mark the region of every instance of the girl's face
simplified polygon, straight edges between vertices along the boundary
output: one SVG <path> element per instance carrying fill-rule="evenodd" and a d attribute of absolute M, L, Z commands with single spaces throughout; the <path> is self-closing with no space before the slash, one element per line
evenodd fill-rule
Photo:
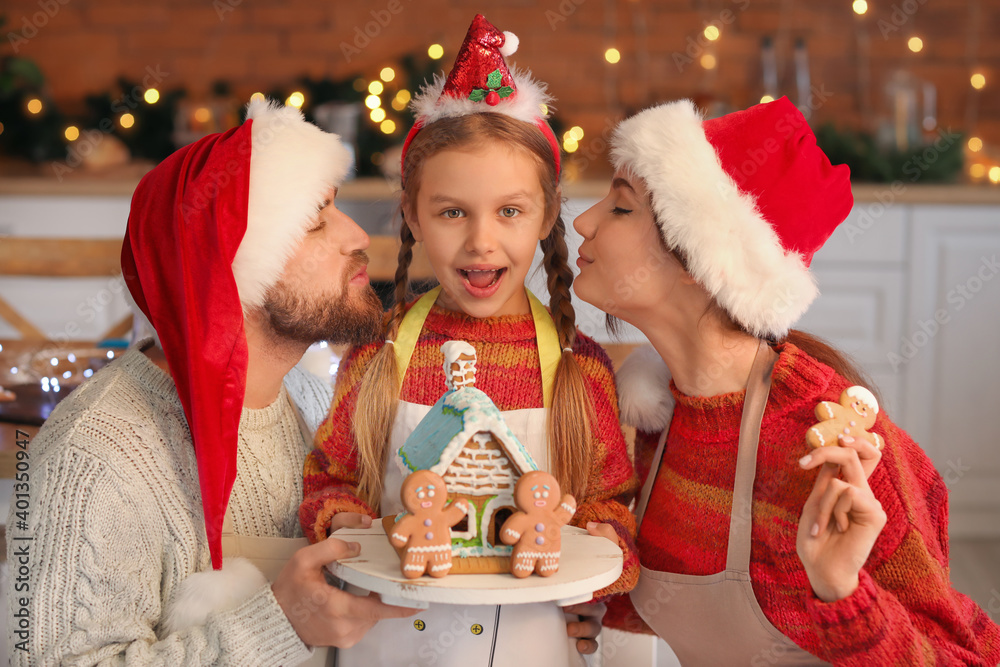
<path fill-rule="evenodd" d="M 536 161 L 528 152 L 493 142 L 488 142 L 472 149 L 441 151 L 426 159 L 420 174 L 420 187 L 415 201 L 405 201 L 406 219 L 416 240 L 424 243 L 425 252 L 443 289 L 440 302 L 443 306 L 478 318 L 527 313 L 530 309 L 523 284 L 533 259 L 537 243 L 548 235 L 554 222 L 545 217 L 545 198 Z"/>
<path fill-rule="evenodd" d="M 616 317 L 634 323 L 640 313 L 665 306 L 678 280 L 686 276 L 678 261 L 663 246 L 659 229 L 650 207 L 648 193 L 641 179 L 628 176 L 622 172 L 616 172 L 609 192 L 606 197 L 576 218 L 573 226 L 584 238 L 577 261 L 580 273 L 573 283 L 574 290 L 581 299 Z"/>

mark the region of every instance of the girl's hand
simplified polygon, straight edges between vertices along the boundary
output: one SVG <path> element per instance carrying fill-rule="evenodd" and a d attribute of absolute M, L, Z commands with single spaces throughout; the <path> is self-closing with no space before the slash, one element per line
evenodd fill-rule
<path fill-rule="evenodd" d="M 621 548 L 620 540 L 616 532 L 608 523 L 588 522 L 586 528 L 589 534 L 595 536 L 604 537 L 620 547 Z"/>
<path fill-rule="evenodd" d="M 602 621 L 607 607 L 602 603 L 584 603 L 563 608 L 567 614 L 576 614 L 579 620 L 567 622 L 567 636 L 579 638 L 576 644 L 579 653 L 586 655 L 595 653 L 598 648 L 597 638 L 602 629 Z M 590 535 L 606 538 L 621 548 L 621 544 L 618 535 L 608 523 L 587 522 L 586 529 Z"/>
<path fill-rule="evenodd" d="M 330 526 L 328 531 L 328 535 L 332 535 L 337 530 L 341 528 L 369 528 L 372 524 L 372 518 L 368 515 L 355 512 L 339 512 L 332 517 Z"/>
<path fill-rule="evenodd" d="M 598 646 L 597 637 L 601 631 L 603 618 L 607 607 L 602 603 L 585 603 L 564 607 L 563 611 L 568 615 L 576 615 L 577 621 L 567 621 L 567 636 L 577 638 L 576 646 L 579 653 L 586 655 L 596 653 Z"/>
<path fill-rule="evenodd" d="M 858 587 L 859 573 L 886 521 L 886 515 L 867 482 L 868 473 L 859 456 L 859 448 L 841 447 L 824 447 L 813 451 L 799 462 L 803 470 L 822 466 L 813 489 L 803 508 L 797 535 L 797 550 L 815 594 L 822 600 L 830 602 L 848 597 Z"/>

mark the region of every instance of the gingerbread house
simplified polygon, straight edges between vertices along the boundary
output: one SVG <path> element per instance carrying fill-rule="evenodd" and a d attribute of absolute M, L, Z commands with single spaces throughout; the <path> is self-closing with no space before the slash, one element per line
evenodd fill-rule
<path fill-rule="evenodd" d="M 475 349 L 461 341 L 451 341 L 443 346 L 448 390 L 429 411 L 398 452 L 397 463 L 405 475 L 420 470 L 431 470 L 444 479 L 450 500 L 465 499 L 468 503 L 468 515 L 452 528 L 452 553 L 456 558 L 454 572 L 470 571 L 483 572 L 486 568 L 468 563 L 463 567 L 462 560 L 486 557 L 501 572 L 512 549 L 500 540 L 500 529 L 506 519 L 516 511 L 513 495 L 515 485 L 520 476 L 537 468 L 531 456 L 506 424 L 499 410 L 485 393 L 474 387 Z"/>

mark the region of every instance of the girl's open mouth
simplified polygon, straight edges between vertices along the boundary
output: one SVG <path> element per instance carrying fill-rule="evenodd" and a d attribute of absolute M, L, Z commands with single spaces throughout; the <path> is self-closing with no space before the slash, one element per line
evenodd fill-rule
<path fill-rule="evenodd" d="M 505 268 L 490 270 L 465 270 L 459 269 L 459 273 L 473 286 L 479 289 L 484 289 L 492 286 L 497 282 L 506 270 Z"/>
<path fill-rule="evenodd" d="M 500 268 L 498 269 L 458 269 L 459 274 L 463 280 L 463 284 L 470 295 L 477 298 L 487 298 L 493 295 L 498 290 L 500 285 L 507 270 L 506 268 Z"/>

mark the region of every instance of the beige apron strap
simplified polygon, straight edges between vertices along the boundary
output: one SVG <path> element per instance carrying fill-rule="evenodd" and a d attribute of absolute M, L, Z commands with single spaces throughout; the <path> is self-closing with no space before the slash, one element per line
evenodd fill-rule
<path fill-rule="evenodd" d="M 558 336 L 553 319 L 542 303 L 526 288 L 536 332 L 536 342 L 538 350 L 543 389 L 543 407 L 547 408 L 551 407 L 555 375 L 562 353 L 559 342 Z"/>
<path fill-rule="evenodd" d="M 636 527 L 641 526 L 641 522 L 648 503 L 652 488 L 659 471 L 662 461 L 663 452 L 665 448 L 665 444 L 670 428 L 669 423 L 664 429 L 660 437 L 658 445 L 650 465 L 649 473 L 642 488 L 638 504 L 636 508 Z"/>
<path fill-rule="evenodd" d="M 558 340 L 558 336 L 551 316 L 542 304 L 529 290 L 525 289 L 530 305 L 536 332 L 536 336 L 543 387 L 543 407 L 550 407 L 555 374 L 562 353 Z M 423 295 L 407 312 L 403 319 L 393 345 L 397 360 L 400 389 L 425 321 L 442 290 L 439 285 Z"/>
<path fill-rule="evenodd" d="M 439 285 L 423 295 L 405 314 L 393 345 L 397 360 L 400 388 L 424 323 L 441 290 Z"/>
<path fill-rule="evenodd" d="M 749 376 L 741 422 L 737 462 L 732 504 L 727 557 L 727 570 L 745 572 L 749 571 L 752 519 L 752 501 L 760 428 L 769 393 L 773 368 L 778 355 L 765 341 L 761 339 Z"/>

